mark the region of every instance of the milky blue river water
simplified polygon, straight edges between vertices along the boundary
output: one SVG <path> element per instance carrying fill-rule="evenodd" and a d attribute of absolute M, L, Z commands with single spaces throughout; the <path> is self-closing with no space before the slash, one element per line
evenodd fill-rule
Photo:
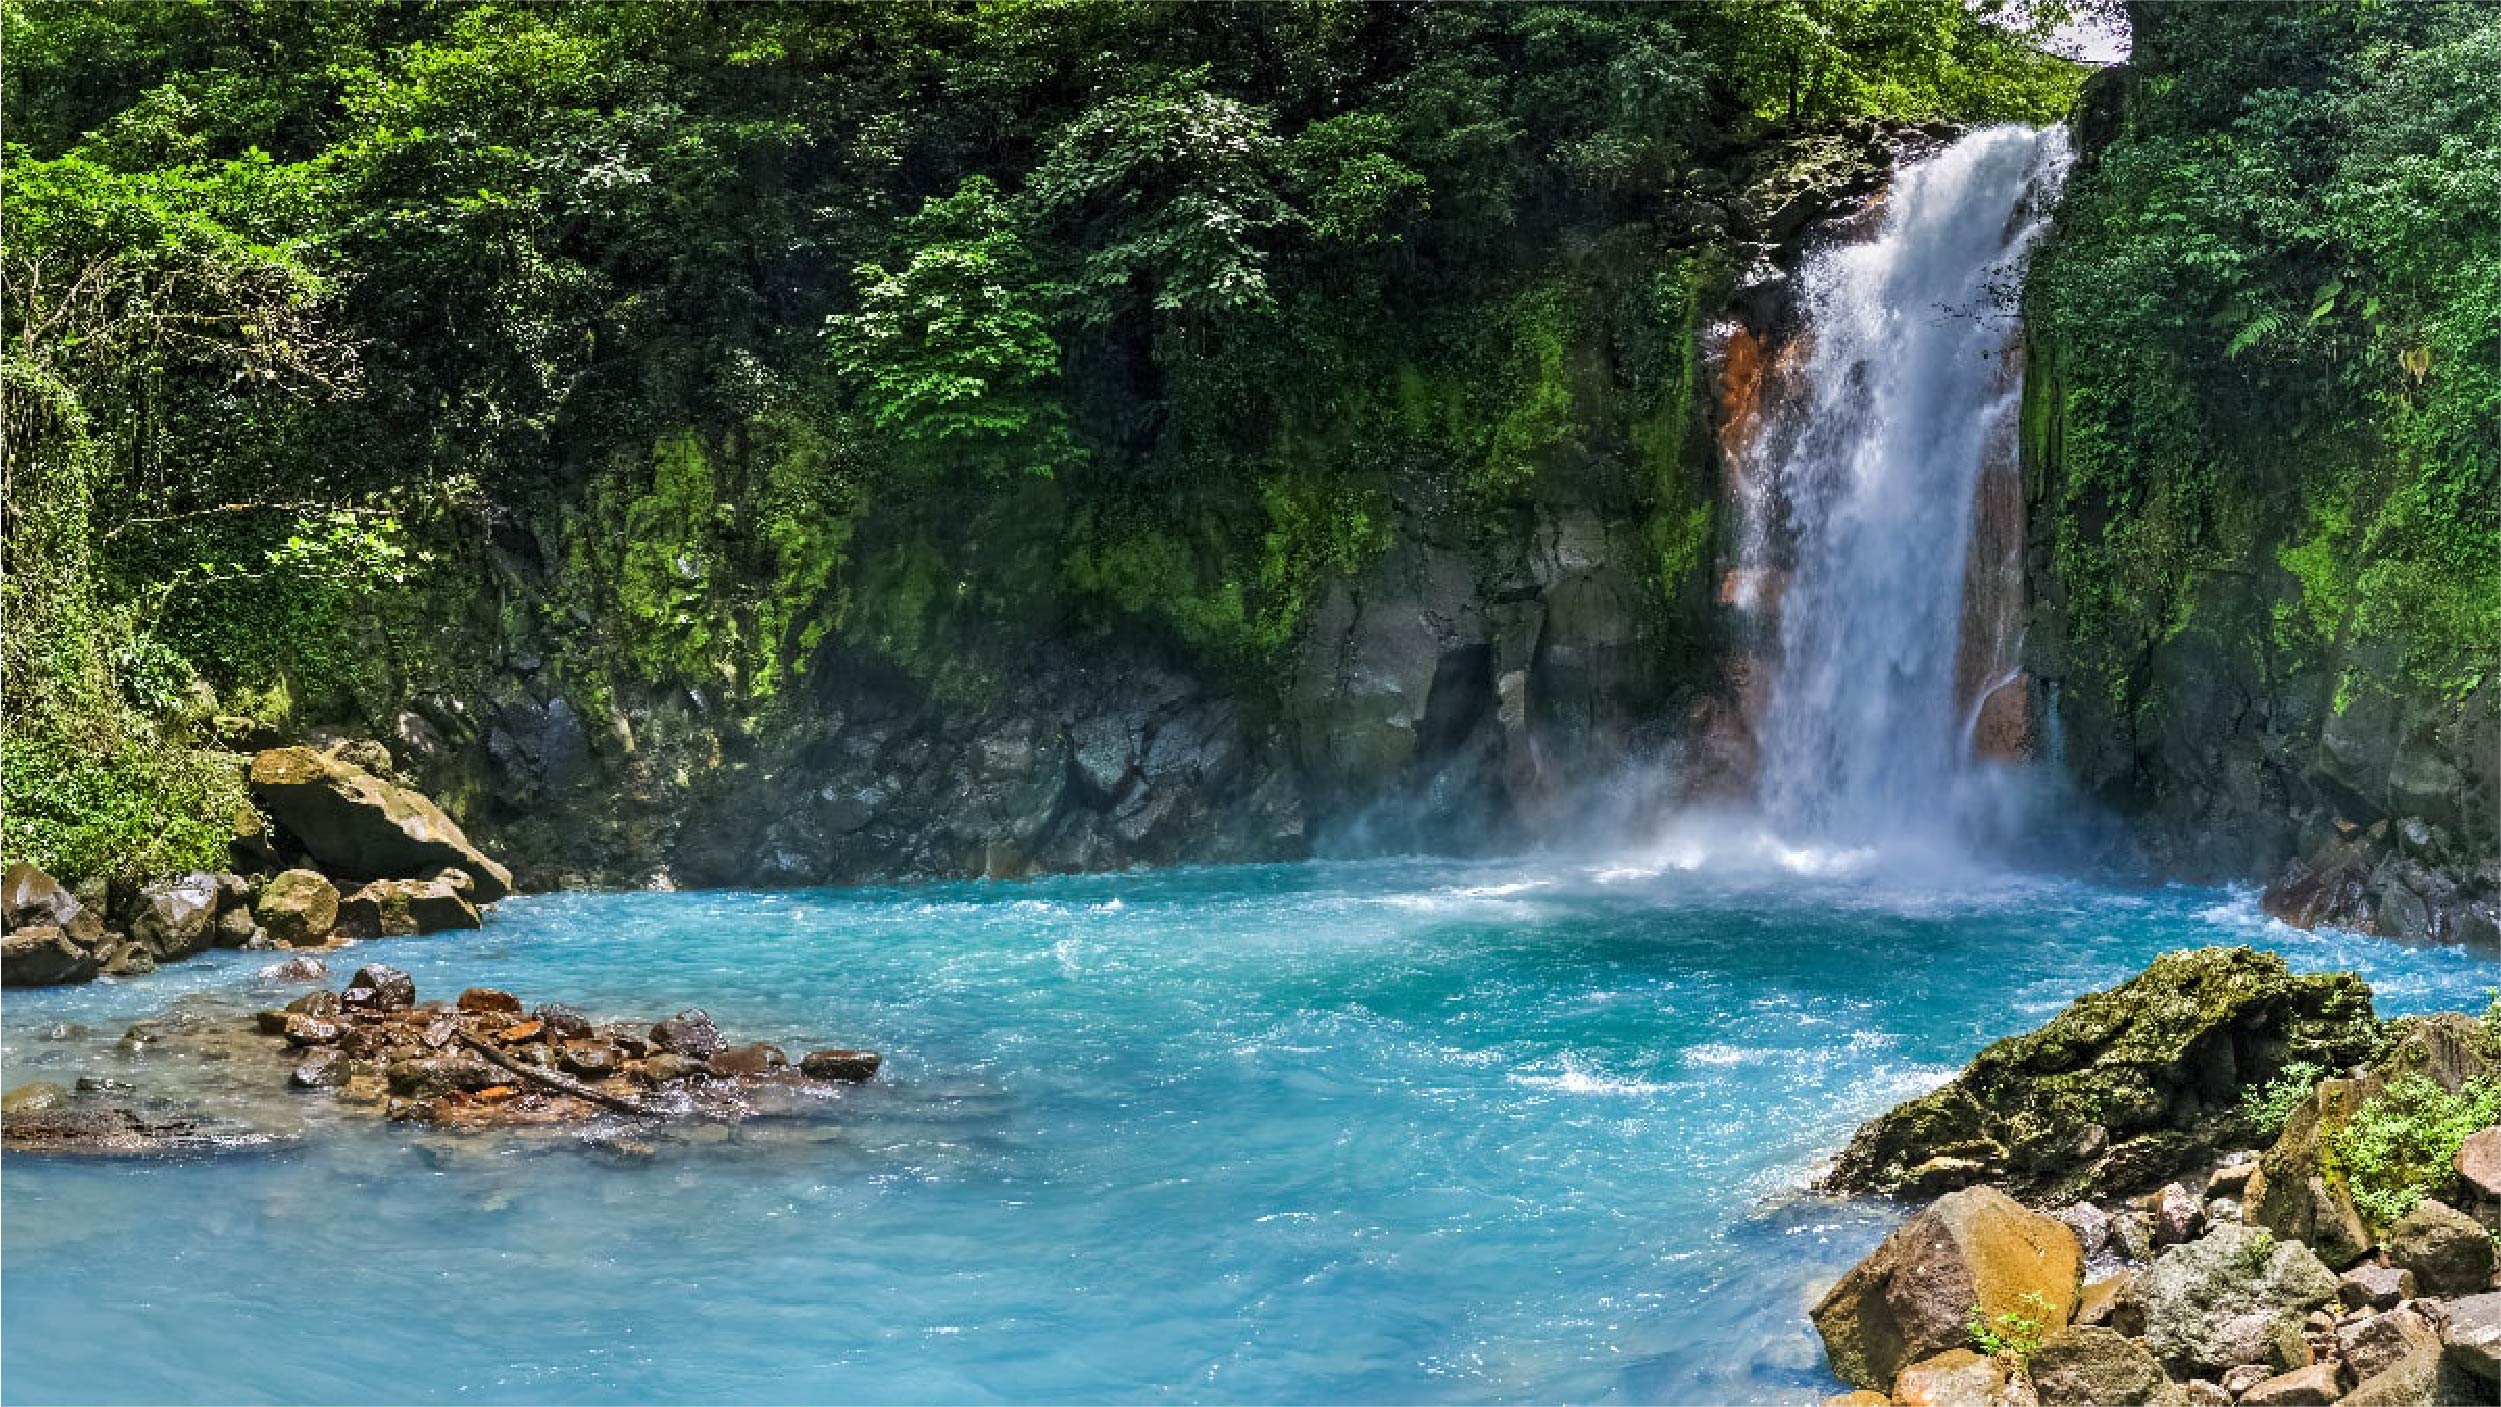
<path fill-rule="evenodd" d="M 2180 945 L 2253 942 L 2303 967 L 2363 969 L 2388 1012 L 2480 1004 L 2501 970 L 2461 953 L 2294 932 L 2259 920 L 2249 895 L 2180 888 L 2138 891 L 1974 871 L 1919 885 L 1826 875 L 1794 856 L 1685 870 L 1667 853 L 1632 861 L 1372 861 L 803 893 L 553 895 L 506 902 L 482 934 L 377 942 L 331 959 L 401 964 L 431 996 L 481 982 L 603 1013 L 652 1014 L 699 1002 L 734 1034 L 882 1047 L 887 1073 L 802 1139 L 750 1130 L 628 1158 L 568 1139 L 509 1147 L 366 1123 L 268 1153 L 162 1164 L 9 1158 L 0 1176 L 0 1393 L 9 1401 L 1021 1402 L 1804 1401 L 1831 1390 L 1804 1309 L 1899 1213 L 1805 1197 L 1797 1190 L 1858 1120 L 1943 1078 L 1978 1047 Z M 106 1050 L 122 1025 L 189 993 L 265 1003 L 261 954 L 219 953 L 138 982 L 8 995 L 3 1026 L 8 1084 L 112 1066 L 145 1083 L 150 1066 Z"/>

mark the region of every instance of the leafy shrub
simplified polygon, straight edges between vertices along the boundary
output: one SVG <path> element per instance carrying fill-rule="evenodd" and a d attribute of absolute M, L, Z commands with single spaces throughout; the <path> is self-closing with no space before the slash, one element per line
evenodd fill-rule
<path fill-rule="evenodd" d="M 2292 1112 L 2315 1088 L 2326 1071 L 2313 1061 L 2288 1061 L 2274 1077 L 2262 1086 L 2245 1087 L 2242 1091 L 2242 1112 L 2258 1132 L 2269 1139 L 2279 1134 Z"/>
<path fill-rule="evenodd" d="M 2473 1132 L 2501 1121 L 2501 1081 L 2479 1078 L 2453 1095 L 2420 1074 L 2400 1077 L 2363 1104 L 2346 1124 L 2332 1133 L 2325 1149 L 2329 1162 L 2345 1175 L 2356 1207 L 2373 1223 L 2382 1227 L 2399 1220 L 2425 1197 L 2447 1186 L 2459 1147 Z"/>

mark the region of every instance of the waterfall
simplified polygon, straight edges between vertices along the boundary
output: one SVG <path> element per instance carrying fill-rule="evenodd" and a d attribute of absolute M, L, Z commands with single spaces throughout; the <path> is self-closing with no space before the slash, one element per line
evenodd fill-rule
<path fill-rule="evenodd" d="M 1759 437 L 1740 510 L 1779 518 L 1747 524 L 1738 573 L 1745 582 L 1779 580 L 1766 630 L 1777 630 L 1758 784 L 1765 819 L 1781 834 L 1849 844 L 1953 839 L 1970 792 L 1973 712 L 2012 677 L 2015 611 L 1993 595 L 1966 613 L 1966 582 L 1977 596 L 2005 591 L 2003 551 L 1974 555 L 1973 522 L 1987 510 L 1979 493 L 1992 464 L 2011 475 L 2021 382 L 2013 291 L 2069 159 L 2064 131 L 1999 127 L 1977 131 L 1897 173 L 1873 237 L 1820 252 L 1800 272 L 1801 356 L 1781 426 Z"/>

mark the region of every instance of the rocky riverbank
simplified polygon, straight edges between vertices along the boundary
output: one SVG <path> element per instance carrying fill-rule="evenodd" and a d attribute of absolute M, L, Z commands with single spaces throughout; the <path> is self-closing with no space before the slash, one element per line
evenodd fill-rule
<path fill-rule="evenodd" d="M 215 1071 L 220 1090 L 246 1111 L 286 1092 L 327 1094 L 347 1114 L 466 1130 L 576 1127 L 616 1116 L 639 1122 L 733 1122 L 758 1113 L 805 1111 L 835 1089 L 873 1079 L 883 1063 L 878 1052 L 836 1046 L 807 1051 L 795 1061 L 769 1041 L 734 1043 L 699 1009 L 653 1021 L 595 1020 L 561 1003 L 526 1007 L 518 997 L 496 988 L 469 987 L 451 1001 L 419 1001 L 412 977 L 387 965 L 359 967 L 340 990 L 317 987 L 280 1008 L 201 1019 L 180 1015 L 131 1027 L 121 1046 L 160 1067 Z M 71 1088 L 41 1081 L 12 1089 L 0 1117 L 0 1146 L 12 1152 L 162 1155 L 262 1146 L 281 1137 L 250 1119 L 203 1114 L 124 1079 L 90 1075 Z M 286 963 L 288 977 L 318 981 L 328 974 L 316 958 Z"/>
<path fill-rule="evenodd" d="M 1858 1389 L 1829 1400 L 1834 1407 L 2109 1407 L 2113 1404 L 2402 1407 L 2501 1402 L 2501 1288 L 2494 1243 L 2501 1221 L 2501 1021 L 2455 1013 L 2379 1022 L 2367 986 L 2350 974 L 2294 975 L 2273 955 L 2216 948 L 2167 955 L 2119 989 L 2084 996 L 2040 1030 L 1993 1044 L 1947 1086 L 1866 1124 L 1825 1179 L 1828 1191 L 1943 1194 L 1832 1287 L 1812 1312 L 1834 1372 Z"/>
<path fill-rule="evenodd" d="M 481 908 L 513 892 L 511 872 L 473 845 L 454 821 L 426 795 L 388 779 L 389 754 L 374 743 L 343 742 L 321 751 L 304 745 L 263 750 L 248 763 L 253 807 L 237 816 L 231 872 L 193 872 L 130 886 L 89 879 L 72 887 L 30 863 L 10 864 L 0 882 L 0 984 L 31 987 L 141 974 L 212 948 L 321 948 L 359 939 L 480 927 Z"/>

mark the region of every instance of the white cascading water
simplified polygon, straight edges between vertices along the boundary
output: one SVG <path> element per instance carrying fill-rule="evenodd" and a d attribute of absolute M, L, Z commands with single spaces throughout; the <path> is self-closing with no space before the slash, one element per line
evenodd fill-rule
<path fill-rule="evenodd" d="M 1794 839 L 1874 846 L 1906 841 L 1954 844 L 1972 766 L 1966 719 L 1956 701 L 1955 671 L 1975 488 L 1993 444 L 2003 454 L 2017 418 L 2021 377 L 2005 373 L 2014 344 L 2010 294 L 2069 162 L 2065 131 L 1999 127 L 1976 132 L 1897 174 L 1879 231 L 1869 242 L 1836 247 L 1813 258 L 1802 273 L 1801 310 L 1810 346 L 1802 371 L 1804 397 L 1763 469 L 1785 510 L 1795 566 L 1778 603 L 1779 657 L 1762 734 L 1761 803 L 1772 829 Z"/>

